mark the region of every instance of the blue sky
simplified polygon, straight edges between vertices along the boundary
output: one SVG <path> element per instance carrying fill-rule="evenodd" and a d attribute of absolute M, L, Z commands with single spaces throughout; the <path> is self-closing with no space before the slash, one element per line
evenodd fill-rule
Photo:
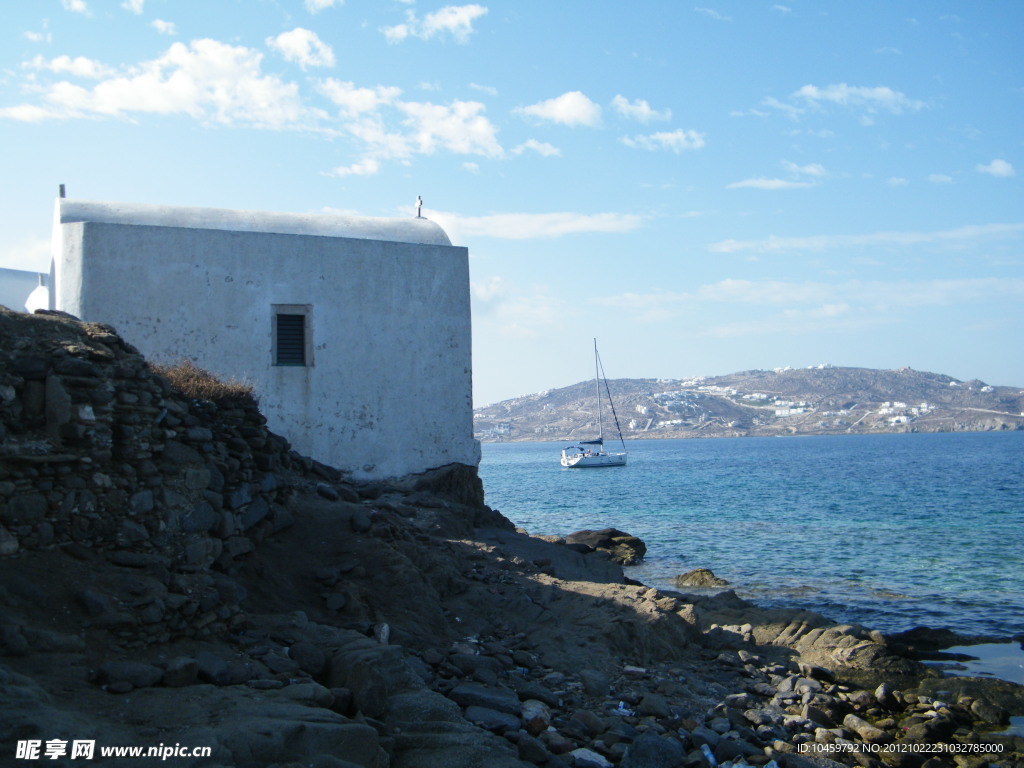
<path fill-rule="evenodd" d="M 45 270 L 53 198 L 60 182 L 81 199 L 299 212 L 340 212 L 374 216 L 414 216 L 414 199 L 470 254 L 473 297 L 475 401 L 480 405 L 590 377 L 592 337 L 598 337 L 608 376 L 670 378 L 822 363 L 883 368 L 911 367 L 1000 384 L 1024 386 L 1024 194 L 1024 55 L 1024 3 L 928 0 L 743 2 L 559 2 L 524 0 L 456 5 L 378 0 L 22 0 L 0 4 L 0 133 L 4 156 L 0 187 L 0 266 Z"/>

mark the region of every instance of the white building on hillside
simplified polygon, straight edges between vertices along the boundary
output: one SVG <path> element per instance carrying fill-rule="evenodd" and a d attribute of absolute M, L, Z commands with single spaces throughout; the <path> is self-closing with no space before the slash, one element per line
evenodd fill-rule
<path fill-rule="evenodd" d="M 51 306 L 87 320 L 108 323 L 152 360 L 170 363 L 185 358 L 219 375 L 252 382 L 270 428 L 290 440 L 297 451 L 352 473 L 357 480 L 396 477 L 454 463 L 477 466 L 481 449 L 473 437 L 471 378 L 471 328 L 467 248 L 453 246 L 442 228 L 425 218 L 381 219 L 91 202 L 59 198 L 55 210 Z"/>

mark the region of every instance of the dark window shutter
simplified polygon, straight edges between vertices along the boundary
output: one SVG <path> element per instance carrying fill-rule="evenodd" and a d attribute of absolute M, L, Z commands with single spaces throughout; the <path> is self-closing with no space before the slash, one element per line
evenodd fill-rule
<path fill-rule="evenodd" d="M 277 314 L 276 318 L 277 326 L 277 343 L 275 364 L 282 366 L 302 366 L 306 365 L 305 352 L 305 315 L 297 314 Z"/>

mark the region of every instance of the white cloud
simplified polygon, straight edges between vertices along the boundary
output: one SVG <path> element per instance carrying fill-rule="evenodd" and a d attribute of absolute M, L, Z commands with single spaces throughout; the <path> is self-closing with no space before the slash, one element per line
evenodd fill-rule
<path fill-rule="evenodd" d="M 929 182 L 937 184 L 948 184 L 953 183 L 952 177 L 942 174 L 930 174 L 927 178 Z"/>
<path fill-rule="evenodd" d="M 893 114 L 900 114 L 905 111 L 917 111 L 925 106 L 924 102 L 911 99 L 904 94 L 885 86 L 868 87 L 858 86 L 850 86 L 845 83 L 831 84 L 823 88 L 812 85 L 805 85 L 793 94 L 794 97 L 802 99 L 809 103 L 817 105 L 823 102 L 829 102 L 844 106 L 863 107 L 872 113 L 881 108 Z"/>
<path fill-rule="evenodd" d="M 790 7 L 778 4 L 776 4 L 771 7 L 771 10 L 779 12 L 785 14 L 789 14 L 793 11 Z"/>
<path fill-rule="evenodd" d="M 611 102 L 613 107 L 620 115 L 645 123 L 655 120 L 670 120 L 672 113 L 670 109 L 659 111 L 652 109 L 646 100 L 636 99 L 631 102 L 621 95 L 616 95 Z"/>
<path fill-rule="evenodd" d="M 794 174 L 811 176 L 819 178 L 826 177 L 828 174 L 824 167 L 818 163 L 812 163 L 804 166 L 800 166 L 788 161 L 783 161 L 783 167 L 790 172 Z"/>
<path fill-rule="evenodd" d="M 529 106 L 516 108 L 514 111 L 519 114 L 570 126 L 580 125 L 592 127 L 598 126 L 601 121 L 601 107 L 579 91 L 565 92 L 560 96 L 542 101 Z"/>
<path fill-rule="evenodd" d="M 402 92 L 400 88 L 394 87 L 376 86 L 372 88 L 357 87 L 351 81 L 341 81 L 331 78 L 318 82 L 317 88 L 321 93 L 341 108 L 343 115 L 351 116 L 378 111 L 383 106 L 393 104 Z"/>
<path fill-rule="evenodd" d="M 907 179 L 902 177 L 891 177 L 886 180 L 886 184 L 893 187 L 900 187 L 908 185 L 909 183 Z"/>
<path fill-rule="evenodd" d="M 170 22 L 162 19 L 154 19 L 149 25 L 160 34 L 171 36 L 176 35 L 176 26 L 174 22 Z"/>
<path fill-rule="evenodd" d="M 976 170 L 981 173 L 999 177 L 1011 177 L 1015 176 L 1015 170 L 1010 162 L 1000 159 L 993 159 L 990 163 L 977 165 Z"/>
<path fill-rule="evenodd" d="M 344 0 L 304 0 L 304 5 L 307 11 L 312 14 L 316 14 L 323 10 L 336 6 L 340 7 L 344 2 Z"/>
<path fill-rule="evenodd" d="M 731 22 L 732 18 L 721 14 L 714 10 L 709 8 L 697 7 L 694 11 L 709 18 L 719 21 Z"/>
<path fill-rule="evenodd" d="M 511 150 L 513 155 L 519 155 L 528 150 L 535 152 L 545 157 L 556 156 L 561 156 L 561 150 L 547 142 L 541 142 L 534 139 L 529 139 Z"/>
<path fill-rule="evenodd" d="M 492 276 L 483 281 L 471 281 L 470 285 L 472 298 L 476 301 L 481 302 L 490 302 L 502 296 L 507 290 L 507 282 L 504 277 L 496 276 Z"/>
<path fill-rule="evenodd" d="M 124 0 L 121 7 L 134 14 L 139 15 L 143 12 L 143 8 L 145 0 Z"/>
<path fill-rule="evenodd" d="M 72 12 L 85 14 L 89 14 L 88 6 L 84 0 L 60 0 L 64 9 Z"/>
<path fill-rule="evenodd" d="M 552 327 L 557 327 L 572 310 L 564 300 L 552 294 L 547 286 L 532 286 L 528 292 L 515 292 L 509 290 L 487 308 L 489 317 L 494 319 L 496 333 L 504 337 L 527 338 L 544 337 L 549 334 Z"/>
<path fill-rule="evenodd" d="M 52 33 L 48 32 L 42 32 L 26 31 L 22 33 L 24 37 L 31 42 L 38 43 L 47 43 L 52 42 Z"/>
<path fill-rule="evenodd" d="M 125 74 L 104 79 L 91 88 L 83 88 L 66 81 L 56 82 L 43 91 L 45 105 L 21 105 L 0 110 L 0 116 L 26 121 L 93 116 L 130 118 L 134 113 L 183 114 L 199 120 L 222 124 L 247 124 L 255 127 L 279 129 L 307 127 L 323 114 L 305 109 L 299 98 L 297 86 L 276 77 L 261 75 L 262 53 L 242 46 L 233 46 L 210 39 L 199 39 L 187 44 L 175 43 L 159 58 L 131 68 Z"/>
<path fill-rule="evenodd" d="M 778 190 L 813 187 L 816 184 L 809 182 L 803 182 L 780 179 L 756 178 L 752 178 L 736 182 L 726 185 L 726 189 L 749 188 L 768 190 Z"/>
<path fill-rule="evenodd" d="M 443 149 L 456 154 L 501 157 L 505 153 L 497 138 L 497 127 L 483 114 L 484 104 L 455 100 L 448 105 L 398 100 L 402 90 L 394 87 L 356 88 L 353 83 L 329 79 L 318 83 L 318 90 L 340 107 L 339 121 L 331 131 L 349 135 L 363 145 L 365 158 L 374 160 L 372 166 L 365 160 L 347 168 L 340 169 L 340 175 L 366 174 L 370 170 L 376 173 L 382 160 L 407 160 L 417 154 L 432 154 Z"/>
<path fill-rule="evenodd" d="M 691 130 L 678 129 L 671 132 L 659 132 L 648 135 L 639 135 L 631 137 L 623 137 L 622 141 L 626 146 L 653 151 L 665 149 L 678 153 L 684 150 L 699 149 L 705 145 L 704 134 Z"/>
<path fill-rule="evenodd" d="M 469 84 L 469 88 L 476 90 L 491 96 L 497 96 L 498 92 L 498 88 L 491 86 L 487 86 L 471 82 Z"/>
<path fill-rule="evenodd" d="M 446 6 L 437 11 L 427 14 L 421 21 L 413 10 L 407 10 L 406 15 L 406 23 L 383 28 L 382 31 L 389 42 L 395 43 L 402 42 L 410 36 L 428 40 L 448 32 L 458 43 L 466 43 L 474 31 L 473 26 L 474 21 L 488 13 L 488 8 L 477 4 L 470 4 L 461 6 Z"/>
<path fill-rule="evenodd" d="M 1024 224 L 993 224 L 989 225 L 972 225 L 950 230 L 931 232 L 883 232 L 858 235 L 832 235 L 793 237 L 770 236 L 764 239 L 747 241 L 727 240 L 711 244 L 708 249 L 713 252 L 726 253 L 748 252 L 765 253 L 799 250 L 822 251 L 843 247 L 866 246 L 897 246 L 901 247 L 971 241 L 994 237 L 1012 237 L 1024 233 Z"/>
<path fill-rule="evenodd" d="M 510 213 L 471 217 L 463 217 L 453 213 L 435 212 L 432 218 L 439 222 L 453 239 L 471 236 L 477 236 L 516 240 L 559 237 L 575 234 L 602 233 L 621 233 L 631 231 L 641 226 L 644 220 L 642 216 L 631 214 L 610 213 L 586 214 L 571 212 L 541 213 Z"/>
<path fill-rule="evenodd" d="M 330 46 L 323 42 L 314 31 L 299 27 L 274 37 L 268 37 L 265 44 L 280 53 L 285 60 L 295 62 L 304 70 L 308 67 L 333 67 L 335 63 L 334 53 Z"/>
<path fill-rule="evenodd" d="M 782 112 L 788 117 L 793 120 L 797 120 L 805 113 L 804 109 L 783 102 L 773 97 L 766 97 L 760 104 Z"/>
<path fill-rule="evenodd" d="M 350 165 L 333 169 L 330 174 L 338 177 L 353 176 L 367 176 L 374 175 L 379 172 L 380 166 L 379 162 L 372 158 L 366 158 Z"/>
<path fill-rule="evenodd" d="M 60 74 L 65 73 L 77 77 L 97 79 L 111 76 L 115 71 L 97 61 L 83 57 L 72 58 L 64 54 L 47 61 L 42 55 L 37 55 L 31 60 L 22 64 L 23 68 L 47 71 Z"/>
<path fill-rule="evenodd" d="M 716 325 L 706 325 L 706 335 L 718 337 L 735 336 L 760 336 L 783 332 L 806 332 L 809 321 L 819 328 L 824 325 L 833 330 L 857 328 L 901 322 L 903 311 L 909 308 L 947 306 L 971 303 L 984 303 L 1003 297 L 1024 297 L 1024 278 L 965 278 L 948 280 L 866 281 L 855 280 L 839 283 L 727 279 L 701 286 L 690 292 L 660 291 L 648 294 L 632 293 L 593 299 L 592 303 L 630 313 L 643 321 L 664 321 L 684 312 L 700 311 L 711 313 L 715 307 L 722 307 L 730 316 L 736 314 L 738 306 L 770 309 L 752 319 Z"/>
<path fill-rule="evenodd" d="M 412 129 L 411 141 L 415 143 L 420 153 L 431 154 L 439 146 L 459 154 L 477 154 L 492 157 L 500 157 L 504 151 L 496 139 L 497 127 L 480 113 L 484 111 L 484 105 L 478 102 L 467 102 L 455 100 L 449 105 L 436 105 L 431 103 L 401 102 L 397 106 L 407 116 L 403 123 Z"/>
<path fill-rule="evenodd" d="M 461 165 L 463 169 L 470 173 L 478 174 L 480 170 L 479 164 L 474 162 L 465 162 Z"/>

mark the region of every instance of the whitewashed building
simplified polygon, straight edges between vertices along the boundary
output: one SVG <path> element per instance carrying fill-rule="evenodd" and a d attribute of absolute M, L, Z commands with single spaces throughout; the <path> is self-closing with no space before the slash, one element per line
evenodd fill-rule
<path fill-rule="evenodd" d="M 21 312 L 26 311 L 34 298 L 46 294 L 46 276 L 40 273 L 16 269 L 0 268 L 0 304 L 15 311 Z M 42 308 L 46 304 L 43 304 L 35 308 Z"/>
<path fill-rule="evenodd" d="M 467 248 L 453 246 L 441 227 L 425 218 L 383 219 L 93 202 L 59 198 L 55 209 L 51 306 L 87 320 L 108 323 L 152 360 L 166 363 L 187 358 L 222 377 L 233 377 L 253 383 L 270 428 L 289 439 L 297 451 L 365 479 L 397 477 L 455 463 L 478 465 L 480 445 L 473 437 L 471 377 L 471 326 Z"/>

